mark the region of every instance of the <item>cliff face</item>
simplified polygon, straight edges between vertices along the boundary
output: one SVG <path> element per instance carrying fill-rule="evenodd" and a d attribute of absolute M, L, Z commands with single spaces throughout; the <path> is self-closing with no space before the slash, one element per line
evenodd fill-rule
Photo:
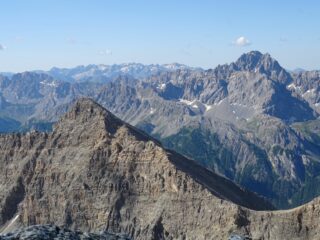
<path fill-rule="evenodd" d="M 278 239 L 299 238 L 312 239 L 320 229 L 317 224 L 320 208 L 318 202 L 292 211 L 282 212 L 257 212 L 246 208 L 258 210 L 271 210 L 272 206 L 257 196 L 240 188 L 231 182 L 201 167 L 180 155 L 163 149 L 159 143 L 129 125 L 124 123 L 99 105 L 88 99 L 82 99 L 56 124 L 52 133 L 40 133 L 34 132 L 25 134 L 5 135 L 0 136 L 0 224 L 6 229 L 18 223 L 26 226 L 36 224 L 57 224 L 76 229 L 95 231 L 102 230 L 125 233 L 136 239 L 225 239 L 232 233 L 247 234 L 255 239 Z"/>

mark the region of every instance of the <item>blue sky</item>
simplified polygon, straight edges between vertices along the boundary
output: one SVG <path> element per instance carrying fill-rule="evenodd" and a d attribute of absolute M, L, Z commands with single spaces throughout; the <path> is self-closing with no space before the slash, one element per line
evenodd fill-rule
<path fill-rule="evenodd" d="M 284 66 L 289 69 L 300 67 L 307 69 L 320 69 L 320 1 L 314 0 L 223 0 L 217 1 L 193 0 L 157 0 L 116 0 L 112 1 L 102 0 L 19 0 L 3 0 L 0 4 L 0 71 L 21 71 L 39 69 L 48 69 L 54 66 L 63 67 L 72 67 L 77 65 L 98 64 L 108 64 L 129 62 L 154 63 L 168 63 L 177 62 L 207 68 L 236 60 L 242 53 L 252 50 L 258 50 L 262 52 L 268 52 Z"/>

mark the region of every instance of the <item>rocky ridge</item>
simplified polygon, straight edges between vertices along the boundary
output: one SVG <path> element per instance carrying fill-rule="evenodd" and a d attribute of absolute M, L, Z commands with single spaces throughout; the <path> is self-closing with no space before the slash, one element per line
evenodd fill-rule
<path fill-rule="evenodd" d="M 4 135 L 0 138 L 1 144 L 1 186 L 0 223 L 4 226 L 14 218 L 25 226 L 37 224 L 56 224 L 83 230 L 106 230 L 114 232 L 123 232 L 137 239 L 182 236 L 195 236 L 200 230 L 209 227 L 210 221 L 199 228 L 194 228 L 203 220 L 200 216 L 195 219 L 191 217 L 186 221 L 185 216 L 203 214 L 205 218 L 216 218 L 215 214 L 224 212 L 224 206 L 237 211 L 238 207 L 228 201 L 259 210 L 272 209 L 271 205 L 255 195 L 240 188 L 231 182 L 207 170 L 178 154 L 163 149 L 160 144 L 141 132 L 123 122 L 91 100 L 82 99 L 56 124 L 52 133 L 35 133 Z"/>
<path fill-rule="evenodd" d="M 252 239 L 317 239 L 319 232 L 320 203 L 318 199 L 296 209 L 284 211 L 268 211 L 273 207 L 257 196 L 240 188 L 228 180 L 213 173 L 180 155 L 162 148 L 158 142 L 131 126 L 123 122 L 91 100 L 82 98 L 74 106 L 55 126 L 52 133 L 33 132 L 24 134 L 1 135 L 0 140 L 0 165 L 1 191 L 0 200 L 0 222 L 4 229 L 10 225 L 25 226 L 37 224 L 54 224 L 84 231 L 105 231 L 123 233 L 134 239 L 225 239 L 233 235 L 246 236 Z M 45 232 L 56 234 L 56 228 L 49 227 Z M 48 227 L 39 226 L 40 230 Z M 74 234 L 66 231 L 66 234 Z"/>

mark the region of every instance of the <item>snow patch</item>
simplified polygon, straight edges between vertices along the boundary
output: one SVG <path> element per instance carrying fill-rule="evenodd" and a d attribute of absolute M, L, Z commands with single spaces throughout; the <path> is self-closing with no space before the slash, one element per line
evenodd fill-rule
<path fill-rule="evenodd" d="M 204 105 L 206 109 L 206 111 L 210 111 L 208 110 L 212 109 L 212 105 L 210 105 L 204 104 Z"/>
<path fill-rule="evenodd" d="M 154 114 L 156 109 L 152 108 L 150 110 L 150 114 Z"/>
<path fill-rule="evenodd" d="M 108 66 L 106 65 L 98 65 L 98 69 L 101 71 L 106 71 L 108 68 Z"/>
<path fill-rule="evenodd" d="M 124 66 L 126 67 L 122 67 L 120 70 L 121 72 L 128 73 L 130 69 L 128 68 L 130 67 Z"/>
<path fill-rule="evenodd" d="M 239 103 L 231 103 L 232 106 L 238 106 L 243 107 L 247 107 L 249 106 Z"/>
<path fill-rule="evenodd" d="M 302 96 L 310 94 L 313 95 L 315 94 L 316 90 L 317 89 L 313 88 L 306 91 L 306 92 L 302 94 Z"/>
<path fill-rule="evenodd" d="M 6 232 L 7 229 L 11 229 L 10 228 L 18 219 L 20 215 L 19 214 L 15 216 L 5 228 L 2 232 Z"/>
<path fill-rule="evenodd" d="M 301 86 L 297 86 L 293 83 L 289 84 L 287 87 L 288 89 L 292 89 L 297 91 L 301 91 Z"/>
<path fill-rule="evenodd" d="M 188 105 L 195 108 L 198 108 L 197 104 L 196 106 L 197 100 L 194 100 L 190 101 L 185 99 L 179 99 L 180 102 L 184 104 Z"/>
<path fill-rule="evenodd" d="M 52 87 L 57 87 L 58 85 L 53 81 L 54 82 L 41 81 L 40 84 Z"/>
<path fill-rule="evenodd" d="M 288 89 L 296 89 L 297 88 L 294 83 L 292 83 L 286 87 L 290 88 Z"/>
<path fill-rule="evenodd" d="M 76 74 L 72 76 L 74 79 L 78 81 L 79 80 L 83 78 L 95 76 L 93 75 L 96 73 L 96 69 L 94 68 L 92 68 L 87 71 Z"/>
<path fill-rule="evenodd" d="M 191 101 L 184 99 L 179 99 L 180 102 L 188 105 L 192 105 L 194 101 L 197 101 L 195 100 Z"/>
<path fill-rule="evenodd" d="M 191 101 L 184 99 L 179 99 L 179 103 L 180 102 L 189 106 L 194 107 L 192 108 L 197 108 L 201 107 L 202 109 L 204 108 L 206 112 L 212 109 L 214 105 L 219 105 L 222 100 L 217 104 L 209 105 L 210 104 L 205 104 L 197 100 L 193 100 Z"/>
<path fill-rule="evenodd" d="M 187 105 L 192 107 L 194 108 L 198 108 L 200 107 L 196 104 L 198 103 L 199 104 L 203 104 L 199 102 L 200 101 L 194 100 L 190 101 L 185 99 L 179 99 L 180 102 Z"/>
<path fill-rule="evenodd" d="M 208 111 L 212 109 L 213 105 L 211 105 L 205 104 L 197 100 L 193 100 L 191 101 L 184 99 L 179 99 L 179 102 L 185 104 L 194 108 L 199 108 L 200 105 L 200 107 L 205 109 L 205 111 Z M 215 103 L 214 105 L 216 105 Z"/>
<path fill-rule="evenodd" d="M 225 100 L 225 98 L 219 101 L 219 102 L 214 104 L 214 105 L 218 105 L 222 104 Z"/>
<path fill-rule="evenodd" d="M 166 69 L 173 70 L 179 69 L 183 69 L 186 67 L 183 65 L 178 64 L 172 63 L 174 64 L 166 64 L 162 66 Z"/>
<path fill-rule="evenodd" d="M 166 88 L 166 84 L 164 83 L 159 85 L 158 84 L 157 89 L 164 90 Z"/>

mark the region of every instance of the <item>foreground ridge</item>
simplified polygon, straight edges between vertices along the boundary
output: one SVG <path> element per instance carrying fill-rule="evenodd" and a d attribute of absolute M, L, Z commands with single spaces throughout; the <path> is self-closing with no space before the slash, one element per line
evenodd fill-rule
<path fill-rule="evenodd" d="M 254 211 L 247 208 L 259 210 L 273 210 L 272 206 L 263 199 L 250 192 L 243 190 L 230 181 L 215 174 L 174 152 L 165 150 L 159 143 L 119 119 L 90 99 L 80 99 L 74 106 L 54 127 L 52 133 L 42 133 L 36 132 L 21 134 L 1 135 L 0 140 L 0 180 L 1 184 L 0 199 L 0 223 L 2 229 L 39 224 L 53 224 L 83 231 L 106 231 L 126 234 L 134 239 L 226 239 L 232 234 L 251 237 L 255 239 L 286 239 L 290 238 L 315 239 L 319 231 L 317 220 L 319 216 L 319 200 L 291 211 Z"/>

